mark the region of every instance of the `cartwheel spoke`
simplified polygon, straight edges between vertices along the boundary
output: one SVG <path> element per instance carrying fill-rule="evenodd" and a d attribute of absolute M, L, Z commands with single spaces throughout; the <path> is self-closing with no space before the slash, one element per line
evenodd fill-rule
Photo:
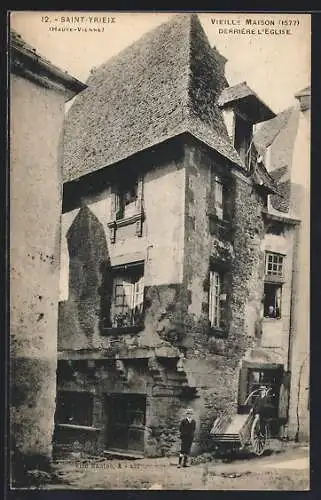
<path fill-rule="evenodd" d="M 251 433 L 251 440 L 253 452 L 258 456 L 262 455 L 263 451 L 264 452 L 266 440 L 266 434 L 262 434 L 261 431 L 260 426 L 259 419 L 255 419 L 252 426 Z"/>

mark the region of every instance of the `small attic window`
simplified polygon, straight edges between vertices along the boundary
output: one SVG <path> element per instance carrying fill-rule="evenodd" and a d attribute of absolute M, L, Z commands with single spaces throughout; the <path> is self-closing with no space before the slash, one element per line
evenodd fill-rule
<path fill-rule="evenodd" d="M 245 165 L 248 169 L 250 168 L 251 152 L 251 148 L 253 132 L 253 128 L 252 124 L 237 114 L 235 114 L 234 144 L 235 149 L 236 149 Z"/>
<path fill-rule="evenodd" d="M 117 229 L 124 226 L 135 224 L 136 228 L 135 232 L 138 237 L 141 237 L 143 233 L 144 212 L 143 207 L 143 175 L 130 171 L 126 171 L 121 174 L 114 182 L 112 189 L 113 196 L 111 210 L 111 220 L 108 224 L 110 231 L 110 239 L 112 243 L 115 243 Z"/>
<path fill-rule="evenodd" d="M 138 177 L 134 175 L 129 176 L 124 178 L 121 185 L 119 186 L 117 191 L 118 199 L 118 209 L 116 213 L 116 219 L 118 219 L 129 216 L 136 212 L 136 207 L 138 199 Z"/>
<path fill-rule="evenodd" d="M 122 219 L 130 217 L 134 215 L 139 211 L 140 211 L 142 195 L 142 178 L 136 173 L 129 172 L 121 178 L 117 184 L 115 191 L 116 198 L 115 203 L 115 212 L 116 220 Z"/>

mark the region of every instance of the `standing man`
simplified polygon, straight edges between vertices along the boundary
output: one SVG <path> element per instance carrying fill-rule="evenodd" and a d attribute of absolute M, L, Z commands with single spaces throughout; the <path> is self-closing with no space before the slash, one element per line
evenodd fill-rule
<path fill-rule="evenodd" d="M 185 418 L 181 419 L 179 430 L 180 431 L 181 447 L 179 458 L 179 462 L 178 467 L 180 468 L 182 464 L 184 468 L 187 467 L 187 460 L 190 453 L 191 448 L 194 436 L 196 426 L 196 422 L 193 418 L 193 409 L 187 409 Z"/>

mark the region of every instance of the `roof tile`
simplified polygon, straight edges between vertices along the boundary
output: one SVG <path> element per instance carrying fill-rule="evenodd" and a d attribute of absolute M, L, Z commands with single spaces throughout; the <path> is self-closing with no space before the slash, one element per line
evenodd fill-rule
<path fill-rule="evenodd" d="M 274 118 L 263 123 L 261 127 L 257 131 L 254 136 L 254 142 L 260 154 L 263 154 L 267 147 L 271 145 L 274 140 L 279 133 L 285 126 L 295 108 L 290 107 L 285 110 L 281 112 Z"/>
<path fill-rule="evenodd" d="M 180 14 L 172 17 L 170 21 L 159 26 L 93 71 L 87 82 L 88 87 L 75 100 L 66 117 L 64 148 L 64 181 L 70 181 L 113 164 L 147 148 L 184 132 L 189 132 L 205 142 L 222 155 L 242 167 L 242 161 L 230 142 L 221 111 L 217 104 L 217 98 L 228 84 L 225 78 L 221 55 L 211 47 L 196 14 Z"/>

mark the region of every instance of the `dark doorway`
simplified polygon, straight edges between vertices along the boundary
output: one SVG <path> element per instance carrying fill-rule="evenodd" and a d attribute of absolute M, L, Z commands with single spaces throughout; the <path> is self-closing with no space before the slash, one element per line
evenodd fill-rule
<path fill-rule="evenodd" d="M 144 439 L 146 408 L 146 396 L 138 394 L 113 394 L 106 397 L 106 414 L 107 418 L 106 433 L 106 446 L 108 450 L 124 450 L 143 453 L 144 449 Z"/>
<path fill-rule="evenodd" d="M 72 424 L 82 426 L 92 426 L 93 396 L 91 393 L 77 391 L 58 391 L 57 394 L 56 407 L 55 420 L 57 424 Z"/>
<path fill-rule="evenodd" d="M 239 383 L 239 408 L 243 406 L 245 401 L 251 392 L 263 385 L 271 387 L 271 398 L 270 402 L 271 406 L 270 432 L 272 437 L 278 437 L 280 426 L 279 411 L 280 413 L 280 394 L 281 384 L 283 383 L 284 373 L 283 367 L 268 368 L 263 366 L 256 366 L 254 367 L 248 367 L 242 368 Z M 252 406 L 258 394 L 251 397 L 248 401 L 247 406 Z"/>
<path fill-rule="evenodd" d="M 278 411 L 278 407 L 280 387 L 282 375 L 282 370 L 275 369 L 271 369 L 249 368 L 248 375 L 247 396 L 253 391 L 263 385 L 267 386 L 272 388 L 272 393 L 273 395 L 272 402 L 274 409 L 274 417 L 277 417 Z M 251 404 L 258 395 L 253 395 L 251 399 L 252 399 Z"/>

